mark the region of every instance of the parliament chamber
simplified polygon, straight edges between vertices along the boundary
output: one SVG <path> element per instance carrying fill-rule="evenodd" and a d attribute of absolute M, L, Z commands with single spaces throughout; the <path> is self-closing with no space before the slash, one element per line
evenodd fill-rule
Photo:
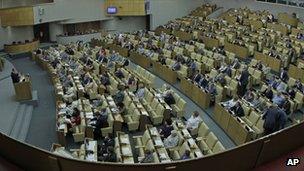
<path fill-rule="evenodd" d="M 285 4 L 278 0 L 274 2 L 267 1 L 245 0 L 240 4 L 235 0 L 222 1 L 186 0 L 96 0 L 96 2 L 72 1 L 35 1 L 9 2 L 13 0 L 2 0 L 0 11 L 1 26 L 0 77 L 0 170 L 52 170 L 56 171 L 85 170 L 178 170 L 195 169 L 240 171 L 253 170 L 303 170 L 304 139 L 302 135 L 304 128 L 304 29 L 302 4 L 290 0 Z"/>

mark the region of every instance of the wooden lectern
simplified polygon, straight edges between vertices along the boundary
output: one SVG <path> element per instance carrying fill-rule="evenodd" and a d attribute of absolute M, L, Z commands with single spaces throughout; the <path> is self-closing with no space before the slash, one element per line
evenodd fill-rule
<path fill-rule="evenodd" d="M 32 98 L 32 87 L 31 82 L 29 78 L 25 78 L 27 79 L 23 79 L 21 82 L 17 83 L 14 84 L 16 99 L 18 101 L 31 100 Z"/>
<path fill-rule="evenodd" d="M 3 71 L 4 65 L 4 61 L 1 57 L 0 59 L 0 71 Z"/>

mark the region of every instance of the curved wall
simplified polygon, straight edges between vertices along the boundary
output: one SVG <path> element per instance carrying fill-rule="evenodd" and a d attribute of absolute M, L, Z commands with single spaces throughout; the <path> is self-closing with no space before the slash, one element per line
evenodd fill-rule
<path fill-rule="evenodd" d="M 15 140 L 3 134 L 0 134 L 0 155 L 18 166 L 27 170 L 40 171 L 42 170 L 47 171 L 51 170 L 56 171 L 71 171 L 86 170 L 95 171 L 100 170 L 131 171 L 138 171 L 143 170 L 147 171 L 164 170 L 174 170 L 181 171 L 200 168 L 198 167 L 203 167 L 208 170 L 224 170 L 229 171 L 246 170 L 250 170 L 259 165 L 297 148 L 303 145 L 304 141 L 304 137 L 299 135 L 303 134 L 304 126 L 304 122 L 285 129 L 275 134 L 243 145 L 218 154 L 209 156 L 204 158 L 186 161 L 163 164 L 128 164 L 94 163 L 83 161 L 64 158 L 21 142 Z"/>
<path fill-rule="evenodd" d="M 200 168 L 198 167 L 203 167 L 208 170 L 216 170 L 235 171 L 250 170 L 266 162 L 274 159 L 280 156 L 298 148 L 304 145 L 304 136 L 302 136 L 304 128 L 304 122 L 302 121 L 301 123 L 291 126 L 271 135 L 242 145 L 218 154 L 208 156 L 203 158 L 186 161 L 175 162 L 163 164 L 131 164 L 109 163 L 95 163 L 79 160 L 70 159 L 59 156 L 25 143 L 20 142 L 0 133 L 0 155 L 4 158 L 22 168 L 33 171 L 71 171 L 86 170 L 95 171 L 99 170 L 132 171 L 138 171 L 143 170 L 147 171 L 164 170 L 174 170 L 181 171 Z M 126 57 L 128 53 L 126 50 Z"/>

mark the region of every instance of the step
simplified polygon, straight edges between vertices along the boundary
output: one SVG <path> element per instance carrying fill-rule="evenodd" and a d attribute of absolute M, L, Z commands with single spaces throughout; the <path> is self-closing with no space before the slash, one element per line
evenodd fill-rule
<path fill-rule="evenodd" d="M 26 104 L 22 104 L 18 107 L 20 108 L 18 109 L 16 114 L 16 118 L 13 124 L 13 126 L 11 130 L 9 135 L 14 138 L 18 138 L 17 137 L 19 133 L 21 124 L 22 124 L 24 115 L 23 115 L 27 105 Z"/>
<path fill-rule="evenodd" d="M 17 139 L 21 141 L 25 141 L 25 140 L 27 136 L 28 132 L 32 117 L 33 109 L 34 107 L 30 105 L 27 105 L 25 111 L 23 115 L 24 115 L 23 121 L 21 127 L 20 126 L 19 136 L 18 134 Z"/>
<path fill-rule="evenodd" d="M 9 137 L 10 136 L 12 131 L 14 127 L 15 121 L 16 123 L 17 116 L 21 109 L 20 108 L 21 106 L 19 102 L 15 109 L 14 114 L 12 111 L 13 118 L 11 122 L 10 121 L 10 125 L 6 133 Z"/>
<path fill-rule="evenodd" d="M 39 101 L 38 96 L 38 91 L 37 90 L 33 90 L 32 93 L 32 99 L 23 101 L 20 101 L 21 104 L 25 104 L 34 106 L 35 107 L 39 106 L 38 105 L 38 99 Z"/>

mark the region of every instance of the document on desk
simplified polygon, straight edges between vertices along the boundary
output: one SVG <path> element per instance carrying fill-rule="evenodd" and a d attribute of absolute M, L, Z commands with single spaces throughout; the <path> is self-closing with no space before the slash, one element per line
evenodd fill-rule
<path fill-rule="evenodd" d="M 154 139 L 155 145 L 155 146 L 159 147 L 163 147 L 164 145 L 161 139 L 156 139 L 155 141 Z"/>
<path fill-rule="evenodd" d="M 97 142 L 95 141 L 89 141 L 88 145 L 86 146 L 87 148 L 87 150 L 93 151 L 97 151 L 95 150 L 96 148 Z"/>
<path fill-rule="evenodd" d="M 129 144 L 129 140 L 128 137 L 120 137 L 120 140 L 121 144 Z"/>
<path fill-rule="evenodd" d="M 196 144 L 194 140 L 191 138 L 189 139 L 188 140 L 190 147 L 191 148 L 195 148 Z"/>
<path fill-rule="evenodd" d="M 203 157 L 203 155 L 201 151 L 198 150 L 193 153 L 197 156 L 196 157 L 200 158 L 198 157 Z"/>
<path fill-rule="evenodd" d="M 183 135 L 187 138 L 191 137 L 191 136 L 188 131 L 187 129 L 183 129 L 182 131 Z"/>
<path fill-rule="evenodd" d="M 89 154 L 86 156 L 86 160 L 89 161 L 96 161 L 95 156 L 94 154 Z"/>
<path fill-rule="evenodd" d="M 109 103 L 110 107 L 116 107 L 116 105 L 114 101 L 110 101 Z"/>
<path fill-rule="evenodd" d="M 60 130 L 64 130 L 66 126 L 66 124 L 60 124 L 58 128 Z"/>
<path fill-rule="evenodd" d="M 128 147 L 121 147 L 123 157 L 124 156 L 130 156 L 131 158 L 132 154 L 131 149 Z"/>

